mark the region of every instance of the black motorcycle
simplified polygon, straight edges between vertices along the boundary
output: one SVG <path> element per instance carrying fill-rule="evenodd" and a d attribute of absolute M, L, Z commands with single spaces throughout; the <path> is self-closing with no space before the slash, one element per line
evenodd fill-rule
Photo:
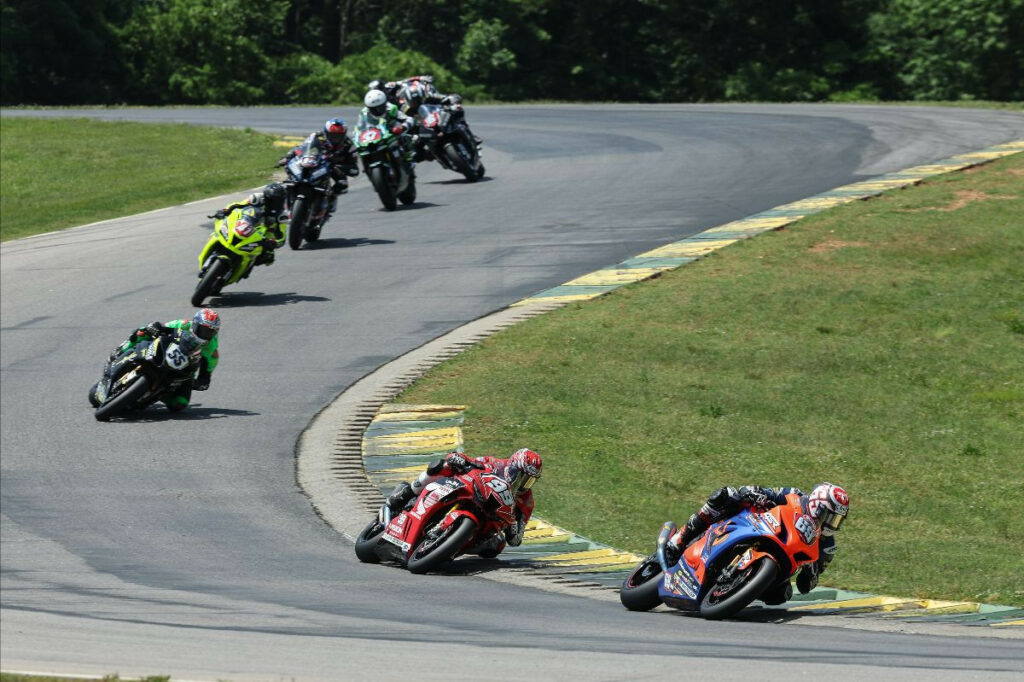
<path fill-rule="evenodd" d="M 318 241 L 323 225 L 327 219 L 330 205 L 329 194 L 331 176 L 329 163 L 315 136 L 312 135 L 304 141 L 300 150 L 285 166 L 287 178 L 284 184 L 287 194 L 286 203 L 290 218 L 287 234 L 290 248 L 299 249 L 304 241 L 313 242 Z"/>
<path fill-rule="evenodd" d="M 150 341 L 142 341 L 110 362 L 101 381 L 94 387 L 92 398 L 98 403 L 94 415 L 97 420 L 106 421 L 134 409 L 147 406 L 174 392 L 179 386 L 192 379 L 196 368 L 201 359 L 201 346 L 197 338 L 186 330 L 172 330 L 172 333 L 162 334 Z"/>
<path fill-rule="evenodd" d="M 416 199 L 415 177 L 412 167 L 406 159 L 401 138 L 392 132 L 384 119 L 368 114 L 363 114 L 357 123 L 355 131 L 355 144 L 363 165 L 363 169 L 377 193 L 385 209 L 390 211 L 396 209 L 398 199 L 404 204 L 412 204 Z"/>
<path fill-rule="evenodd" d="M 418 136 L 417 143 L 417 152 L 425 160 L 436 160 L 445 168 L 461 174 L 470 182 L 475 182 L 484 176 L 485 170 L 476 144 L 465 123 L 465 113 L 460 99 L 452 99 L 450 103 L 445 105 L 423 104 L 418 108 L 417 115 Z"/>

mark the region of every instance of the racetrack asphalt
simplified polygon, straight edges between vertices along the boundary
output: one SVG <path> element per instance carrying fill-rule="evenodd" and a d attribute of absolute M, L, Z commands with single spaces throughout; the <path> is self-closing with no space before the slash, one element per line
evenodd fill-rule
<path fill-rule="evenodd" d="M 670 613 L 631 614 L 613 604 L 462 575 L 414 576 L 392 567 L 359 565 L 350 545 L 317 517 L 295 481 L 295 444 L 311 417 L 336 395 L 368 372 L 447 331 L 543 289 L 718 224 L 861 179 L 1024 137 L 1024 116 L 1016 112 L 949 108 L 820 105 L 474 106 L 467 116 L 484 140 L 488 180 L 472 186 L 437 166 L 421 164 L 418 204 L 386 213 L 364 179 L 356 179 L 316 248 L 282 252 L 273 267 L 259 269 L 215 302 L 224 319 L 221 364 L 208 391 L 181 417 L 153 408 L 140 420 L 96 423 L 85 397 L 111 347 L 138 324 L 188 315 L 199 251 L 211 227 L 205 216 L 234 197 L 223 197 L 0 245 L 1 336 L 0 355 L 2 531 L 0 535 L 0 665 L 4 670 L 171 675 L 187 679 L 271 680 L 392 679 L 413 673 L 424 679 L 519 678 L 641 679 L 684 670 L 727 680 L 792 672 L 892 679 L 1012 679 L 1024 672 L 1024 649 L 1019 640 L 929 636 L 743 622 L 709 623 Z M 244 126 L 284 134 L 303 134 L 337 112 L 354 121 L 354 108 L 4 110 L 2 115 L 55 115 Z"/>

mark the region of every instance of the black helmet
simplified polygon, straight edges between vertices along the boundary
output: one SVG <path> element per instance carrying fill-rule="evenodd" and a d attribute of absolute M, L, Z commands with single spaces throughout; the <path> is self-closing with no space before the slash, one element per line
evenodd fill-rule
<path fill-rule="evenodd" d="M 273 182 L 265 186 L 263 190 L 263 196 L 265 209 L 269 212 L 276 214 L 280 213 L 284 208 L 286 192 L 284 187 L 281 183 Z"/>

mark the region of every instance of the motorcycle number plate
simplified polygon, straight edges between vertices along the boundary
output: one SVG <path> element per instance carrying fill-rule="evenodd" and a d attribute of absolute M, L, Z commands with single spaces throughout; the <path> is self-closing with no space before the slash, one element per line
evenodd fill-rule
<path fill-rule="evenodd" d="M 804 542 L 809 545 L 813 544 L 817 537 L 817 528 L 815 523 L 809 515 L 804 514 L 797 517 L 794 524 Z"/>
<path fill-rule="evenodd" d="M 381 138 L 381 134 L 379 130 L 375 128 L 371 128 L 361 132 L 360 134 L 359 141 L 364 144 L 375 142 Z"/>
<path fill-rule="evenodd" d="M 168 366 L 169 366 L 175 370 L 183 370 L 188 364 L 188 359 L 182 352 L 180 348 L 177 344 L 171 344 L 167 349 L 165 353 L 165 360 Z"/>
<path fill-rule="evenodd" d="M 484 483 L 497 494 L 503 505 L 508 506 L 512 506 L 514 502 L 513 496 L 506 482 L 500 478 L 495 476 L 487 476 Z"/>
<path fill-rule="evenodd" d="M 234 230 L 237 235 L 242 238 L 247 238 L 253 234 L 254 226 L 249 221 L 241 220 L 234 225 Z"/>

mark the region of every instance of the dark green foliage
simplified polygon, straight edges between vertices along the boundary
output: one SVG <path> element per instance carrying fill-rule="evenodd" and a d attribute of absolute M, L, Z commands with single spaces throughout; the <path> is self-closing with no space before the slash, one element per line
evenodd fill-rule
<path fill-rule="evenodd" d="M 215 103 L 230 104 L 357 101 L 369 78 L 401 78 L 415 73 L 432 72 L 442 90 L 509 100 L 534 99 L 645 101 L 787 101 L 927 99 L 1020 101 L 1024 97 L 1024 0 L 707 0 L 635 0 L 626 7 L 617 0 L 416 0 L 59 0 L 2 0 L 2 101 L 7 104 L 161 103 Z"/>

